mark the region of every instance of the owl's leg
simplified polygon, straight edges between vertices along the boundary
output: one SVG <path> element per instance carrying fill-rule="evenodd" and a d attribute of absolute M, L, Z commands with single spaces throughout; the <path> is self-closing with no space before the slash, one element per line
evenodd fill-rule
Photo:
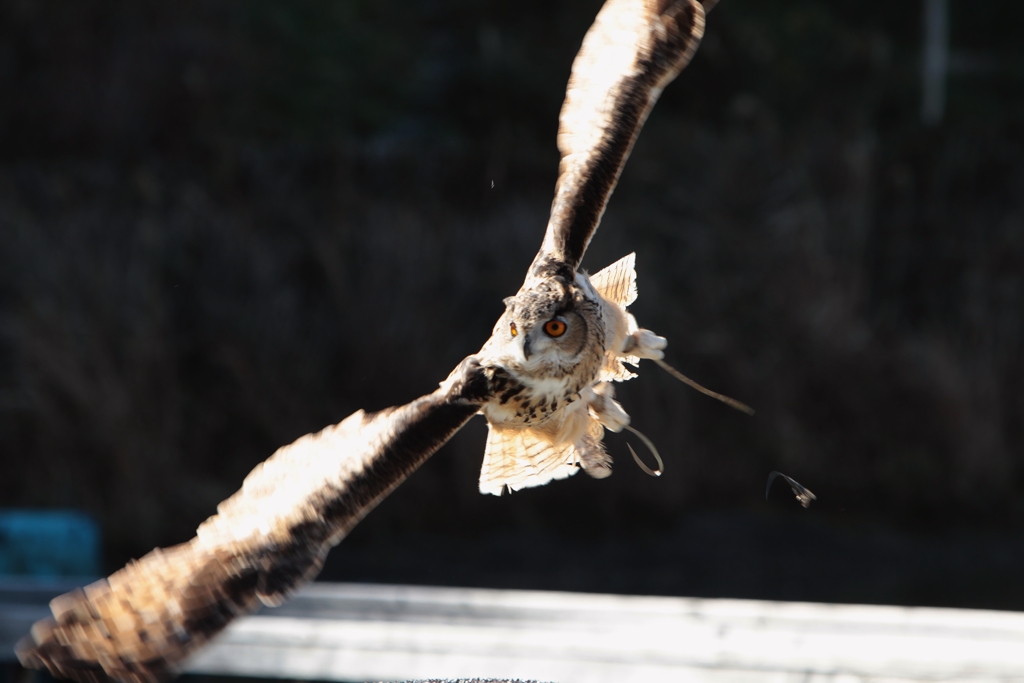
<path fill-rule="evenodd" d="M 613 432 L 619 432 L 630 423 L 630 418 L 619 403 L 614 400 L 614 386 L 609 382 L 601 382 L 592 387 L 585 388 L 581 393 L 582 398 L 587 404 L 593 414 L 601 425 Z"/>
<path fill-rule="evenodd" d="M 649 330 L 640 328 L 636 330 L 626 337 L 621 355 L 625 355 L 655 360 L 660 360 L 664 358 L 663 350 L 667 345 L 667 339 L 657 335 Z"/>

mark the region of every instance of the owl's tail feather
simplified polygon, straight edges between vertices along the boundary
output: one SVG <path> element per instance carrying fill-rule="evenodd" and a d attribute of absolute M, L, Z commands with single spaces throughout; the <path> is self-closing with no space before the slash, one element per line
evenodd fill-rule
<path fill-rule="evenodd" d="M 755 413 L 754 409 L 739 401 L 706 388 L 683 374 L 660 359 L 653 359 L 659 366 L 672 376 L 698 391 L 746 414 L 751 415 Z"/>
<path fill-rule="evenodd" d="M 624 428 L 638 436 L 651 452 L 657 461 L 657 468 L 652 470 L 642 461 L 633 449 L 631 445 L 627 445 L 635 461 L 642 471 L 651 476 L 658 477 L 662 475 L 664 471 L 664 463 L 657 449 L 653 443 L 648 437 L 638 430 L 629 425 L 625 425 Z"/>

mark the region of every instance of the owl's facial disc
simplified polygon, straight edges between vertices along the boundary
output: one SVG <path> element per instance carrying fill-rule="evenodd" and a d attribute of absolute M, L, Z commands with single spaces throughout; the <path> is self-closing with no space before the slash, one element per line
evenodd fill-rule
<path fill-rule="evenodd" d="M 527 283 L 516 295 L 505 300 L 506 312 L 495 331 L 507 351 L 521 363 L 547 366 L 553 363 L 557 366 L 575 363 L 586 342 L 587 323 L 576 309 L 576 291 L 572 285 L 557 276 Z"/>

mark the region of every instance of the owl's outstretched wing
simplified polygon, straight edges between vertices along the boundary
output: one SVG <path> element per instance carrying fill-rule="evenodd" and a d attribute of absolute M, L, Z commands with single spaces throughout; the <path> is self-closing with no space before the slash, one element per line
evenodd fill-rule
<path fill-rule="evenodd" d="M 49 670 L 54 676 L 93 683 L 112 680 L 135 683 L 153 683 L 171 675 L 182 660 L 223 629 L 235 617 L 252 611 L 260 604 L 279 604 L 304 582 L 316 576 L 327 553 L 384 497 L 461 428 L 489 397 L 489 383 L 471 356 L 433 393 L 408 404 L 372 414 L 359 411 L 343 421 L 282 448 L 248 475 L 241 490 L 218 507 L 218 514 L 203 523 L 191 541 L 165 550 L 157 550 L 101 581 L 52 601 L 53 618 L 38 622 L 15 649 L 25 667 Z"/>
<path fill-rule="evenodd" d="M 586 35 L 573 66 L 560 118 L 558 139 L 561 161 L 550 217 L 542 247 L 532 263 L 529 275 L 542 277 L 567 269 L 576 271 L 605 210 L 605 206 L 643 124 L 662 91 L 690 61 L 704 32 L 704 10 L 698 0 L 608 0 Z"/>

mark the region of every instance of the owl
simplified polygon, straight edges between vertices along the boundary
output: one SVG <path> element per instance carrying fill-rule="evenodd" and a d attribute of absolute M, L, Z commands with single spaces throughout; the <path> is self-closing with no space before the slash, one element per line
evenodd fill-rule
<path fill-rule="evenodd" d="M 704 31 L 704 10 L 699 2 L 608 1 L 590 29 L 574 62 L 560 118 L 558 139 L 561 161 L 552 208 L 543 243 L 518 294 L 505 300 L 506 309 L 477 357 L 494 384 L 494 396 L 481 410 L 488 422 L 489 431 L 479 483 L 481 492 L 499 494 L 569 476 L 581 469 L 598 479 L 611 474 L 611 462 L 601 443 L 604 428 L 619 432 L 630 419 L 613 397 L 613 383 L 635 376 L 622 363 L 636 364 L 641 357 L 661 361 L 667 340 L 639 327 L 625 308 L 638 296 L 633 254 L 589 277 L 579 266 L 639 131 L 665 85 L 690 61 Z"/>
<path fill-rule="evenodd" d="M 611 474 L 611 462 L 602 445 L 603 429 L 618 432 L 629 423 L 629 416 L 613 397 L 613 383 L 636 376 L 623 363 L 636 365 L 640 358 L 661 359 L 667 341 L 646 329 L 639 329 L 633 316 L 625 309 L 637 296 L 634 254 L 630 255 L 590 277 L 584 272 L 574 273 L 571 280 L 558 274 L 528 279 L 518 294 L 505 300 L 506 309 L 477 358 L 492 383 L 493 396 L 481 409 L 489 428 L 479 485 L 482 493 L 500 494 L 570 476 L 580 468 L 597 479 Z"/>
<path fill-rule="evenodd" d="M 481 491 L 494 493 L 542 484 L 582 469 L 597 478 L 610 474 L 610 461 L 601 444 L 603 430 L 627 427 L 629 417 L 613 397 L 613 383 L 634 376 L 626 366 L 643 358 L 660 360 L 666 340 L 638 326 L 626 308 L 637 297 L 633 254 L 590 276 L 580 268 L 581 261 L 642 125 L 662 90 L 691 59 L 704 30 L 704 10 L 697 0 L 608 0 L 587 34 L 572 69 L 557 136 L 561 160 L 550 217 L 542 244 L 518 293 L 505 301 L 505 310 L 481 350 L 462 361 L 436 391 L 408 403 L 374 413 L 359 411 L 337 424 L 283 447 L 248 474 L 240 491 L 222 503 L 191 540 L 171 548 L 155 551 L 106 578 L 52 601 L 53 617 L 37 622 L 15 648 L 22 665 L 81 682 L 156 683 L 173 675 L 185 659 L 240 615 L 280 603 L 319 572 L 327 552 L 400 483 L 478 412 L 487 418 L 489 431 L 480 481 Z"/>

